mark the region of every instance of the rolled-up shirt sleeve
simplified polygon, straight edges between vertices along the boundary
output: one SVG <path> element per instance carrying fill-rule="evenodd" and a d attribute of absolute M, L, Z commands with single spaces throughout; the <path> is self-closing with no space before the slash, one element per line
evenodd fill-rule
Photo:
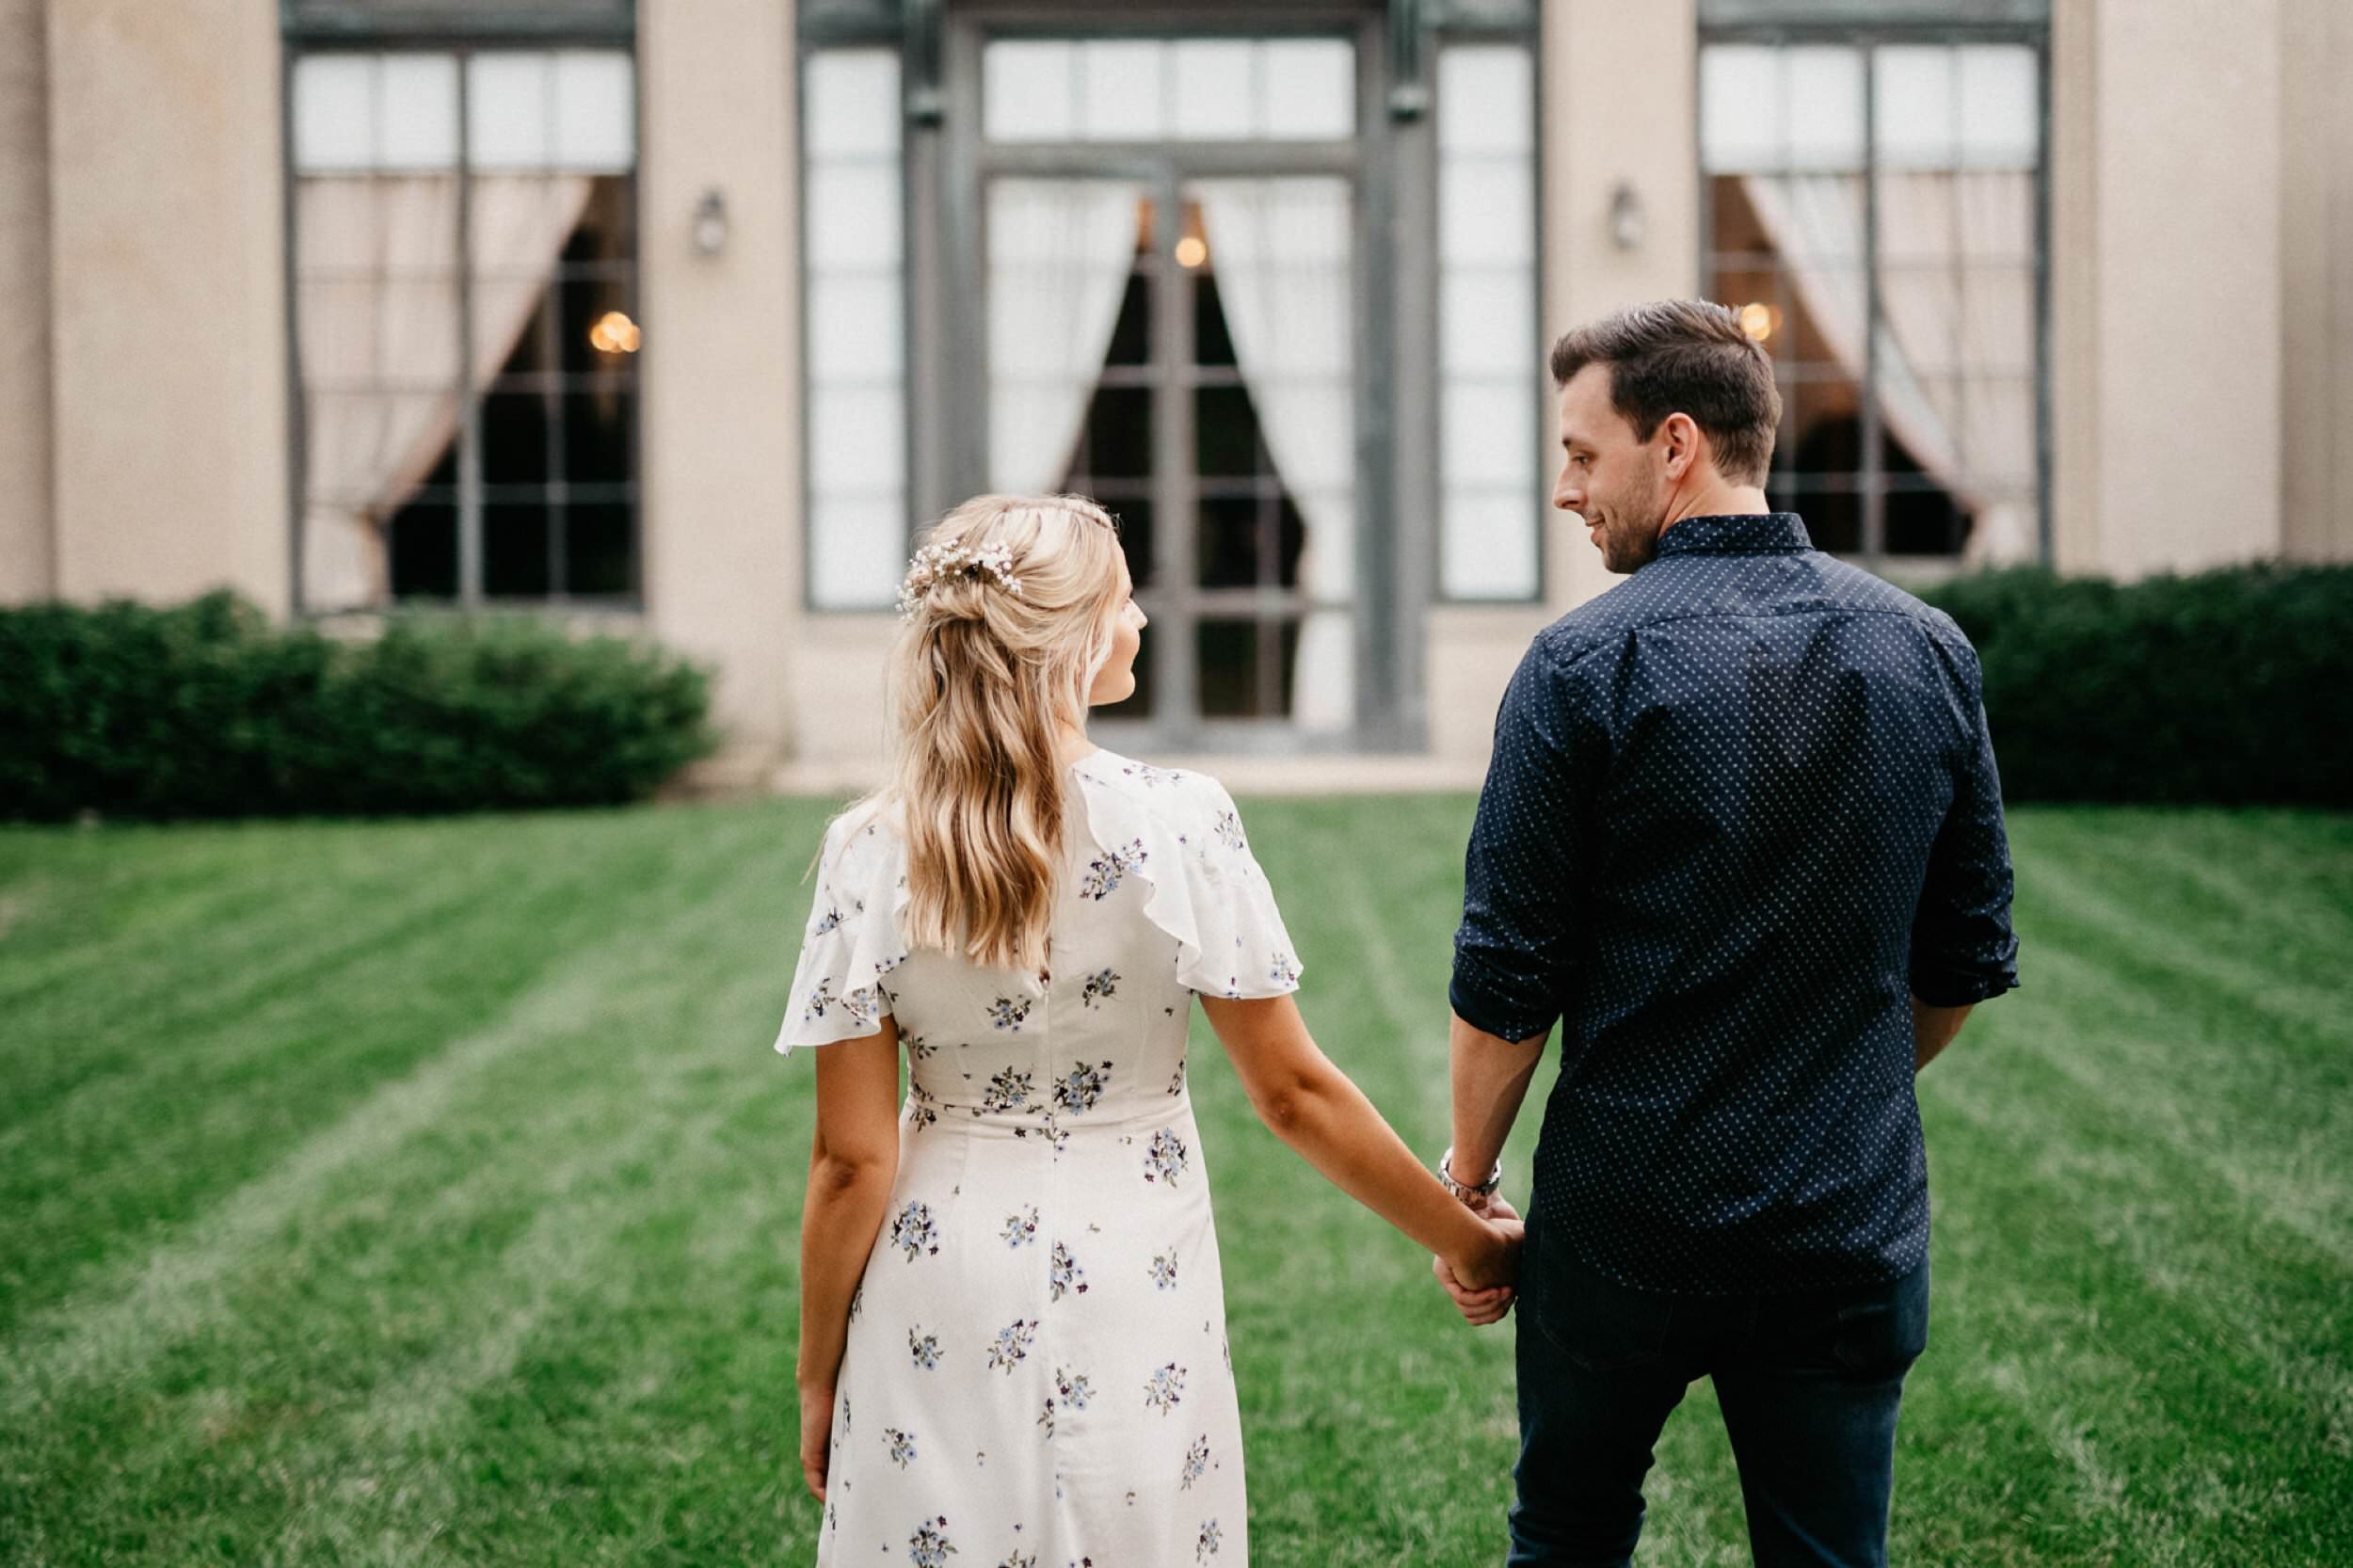
<path fill-rule="evenodd" d="M 2017 944 L 2011 922 L 2013 878 L 1996 765 L 1974 658 L 1963 671 L 1964 688 L 1956 698 L 1975 719 L 1961 750 L 1951 803 L 1934 840 L 1913 929 L 1909 978 L 1912 993 L 1922 1002 L 1942 1007 L 1977 1003 L 2018 986 Z"/>
<path fill-rule="evenodd" d="M 1524 656 L 1498 706 L 1494 749 L 1466 853 L 1464 912 L 1455 938 L 1449 998 L 1455 1015 L 1484 1032 L 1513 1041 L 1543 1034 L 1561 1016 L 1574 984 L 1575 902 L 1585 861 L 1584 837 L 1590 813 L 1586 784 L 1598 769 L 1603 740 L 1588 713 L 1590 700 L 1577 673 L 1539 642 Z"/>

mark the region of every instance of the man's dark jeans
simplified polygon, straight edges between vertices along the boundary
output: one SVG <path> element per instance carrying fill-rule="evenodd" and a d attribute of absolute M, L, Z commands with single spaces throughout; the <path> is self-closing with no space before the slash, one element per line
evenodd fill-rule
<path fill-rule="evenodd" d="M 1884 1564 L 1896 1425 L 1905 1372 L 1926 1346 L 1930 1282 L 1926 1261 L 1894 1284 L 1823 1291 L 1718 1297 L 1664 1295 L 1624 1287 L 1565 1256 L 1522 1256 L 1516 1356 L 1521 1445 L 1508 1564 L 1564 1568 L 1628 1564 L 1644 1520 L 1641 1486 L 1664 1422 L 1694 1378 L 1711 1377 L 1738 1466 L 1753 1552 L 1759 1568 L 1831 1564 L 1845 1568 Z M 1532 1230 L 1526 1244 L 1532 1254 L 1544 1240 Z"/>

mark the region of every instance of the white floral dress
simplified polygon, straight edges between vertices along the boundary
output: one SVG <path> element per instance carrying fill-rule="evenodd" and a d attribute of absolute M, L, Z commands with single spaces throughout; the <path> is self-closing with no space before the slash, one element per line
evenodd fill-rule
<path fill-rule="evenodd" d="M 893 1016 L 911 1071 L 890 1204 L 850 1309 L 817 1562 L 997 1568 L 1247 1563 L 1248 1544 L 1241 1440 L 1208 1182 L 1184 1071 L 1193 995 L 1259 999 L 1297 989 L 1300 966 L 1228 792 L 1208 775 L 1151 767 L 1099 748 L 1064 771 L 1075 796 L 1047 969 L 1031 975 L 908 948 L 896 920 L 906 897 L 904 843 L 880 810 L 842 817 L 830 829 L 778 1051 L 871 1034 Z"/>

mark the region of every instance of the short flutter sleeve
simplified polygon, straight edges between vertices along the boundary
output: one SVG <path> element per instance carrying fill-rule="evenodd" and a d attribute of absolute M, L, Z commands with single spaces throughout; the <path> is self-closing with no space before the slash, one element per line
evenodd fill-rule
<path fill-rule="evenodd" d="M 843 815 L 829 826 L 823 845 L 816 888 L 776 1049 L 788 1057 L 795 1048 L 824 1045 L 877 1032 L 890 1007 L 882 979 L 908 956 L 907 944 L 901 938 L 898 914 L 906 898 L 903 845 L 870 810 Z"/>
<path fill-rule="evenodd" d="M 1114 876 L 1133 873 L 1145 887 L 1144 917 L 1176 940 L 1177 983 L 1197 993 L 1237 1000 L 1273 997 L 1297 990 L 1302 968 L 1268 879 L 1252 853 L 1237 808 L 1223 785 L 1208 775 L 1114 762 L 1108 753 L 1079 770 L 1093 833 L 1106 854 L 1089 874 L 1097 878 L 1106 865 Z"/>

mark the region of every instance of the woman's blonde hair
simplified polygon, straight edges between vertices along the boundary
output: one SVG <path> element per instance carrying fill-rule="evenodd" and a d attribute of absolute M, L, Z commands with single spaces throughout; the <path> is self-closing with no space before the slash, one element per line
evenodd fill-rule
<path fill-rule="evenodd" d="M 904 938 L 912 948 L 956 952 L 985 967 L 1042 967 L 1066 830 L 1059 758 L 1061 726 L 1083 727 L 1090 685 L 1110 653 L 1123 593 L 1122 548 L 1113 518 L 1085 497 L 983 495 L 956 506 L 928 532 L 902 595 L 905 619 L 888 655 L 886 679 L 889 759 L 886 784 L 859 805 L 895 806 L 907 853 Z"/>

